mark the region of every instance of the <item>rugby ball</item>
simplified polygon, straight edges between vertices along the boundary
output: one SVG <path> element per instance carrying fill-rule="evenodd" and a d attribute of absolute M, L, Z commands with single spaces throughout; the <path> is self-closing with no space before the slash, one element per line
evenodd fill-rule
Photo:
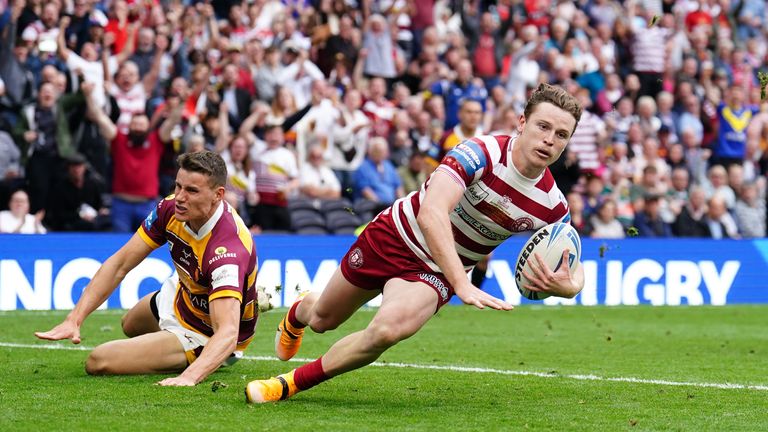
<path fill-rule="evenodd" d="M 526 298 L 532 300 L 542 300 L 550 295 L 542 292 L 532 291 L 525 288 L 530 282 L 523 273 L 534 274 L 533 268 L 530 263 L 535 253 L 539 254 L 547 266 L 554 271 L 558 270 L 562 264 L 563 253 L 565 249 L 569 250 L 568 264 L 572 272 L 575 270 L 580 260 L 581 246 L 580 238 L 577 232 L 570 224 L 557 222 L 543 227 L 536 231 L 524 245 L 518 257 L 515 269 L 515 279 L 519 292 Z"/>

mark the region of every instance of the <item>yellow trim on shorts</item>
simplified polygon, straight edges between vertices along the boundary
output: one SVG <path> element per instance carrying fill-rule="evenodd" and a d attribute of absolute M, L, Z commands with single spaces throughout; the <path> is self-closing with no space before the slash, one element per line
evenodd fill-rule
<path fill-rule="evenodd" d="M 185 355 L 187 359 L 188 365 L 193 363 L 197 358 L 197 357 L 194 353 L 194 348 L 193 350 L 185 351 Z"/>

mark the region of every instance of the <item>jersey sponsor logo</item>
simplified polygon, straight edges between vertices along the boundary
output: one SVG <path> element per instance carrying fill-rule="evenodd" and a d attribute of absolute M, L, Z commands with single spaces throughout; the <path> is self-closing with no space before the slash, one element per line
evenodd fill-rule
<path fill-rule="evenodd" d="M 215 248 L 215 252 L 217 255 L 221 255 L 226 253 L 227 252 L 227 248 L 223 246 L 222 246 Z"/>
<path fill-rule="evenodd" d="M 419 278 L 429 285 L 435 288 L 439 293 L 443 301 L 448 301 L 448 289 L 440 279 L 436 276 L 432 274 L 428 273 L 421 273 L 417 275 Z"/>
<path fill-rule="evenodd" d="M 475 173 L 486 165 L 485 156 L 481 148 L 475 143 L 471 141 L 465 141 L 455 147 L 447 153 L 446 158 L 455 160 L 464 170 L 468 176 L 472 177 Z"/>
<path fill-rule="evenodd" d="M 351 268 L 355 269 L 359 269 L 364 264 L 363 253 L 359 247 L 353 250 L 350 254 L 348 258 L 348 262 Z"/>
<path fill-rule="evenodd" d="M 190 261 L 190 260 L 192 256 L 192 252 L 187 250 L 188 249 L 183 249 L 182 248 L 181 253 L 178 257 L 179 261 L 184 264 L 188 266 L 192 265 Z"/>
<path fill-rule="evenodd" d="M 507 236 L 500 234 L 494 232 L 488 229 L 485 225 L 478 221 L 466 212 L 460 204 L 455 207 L 454 212 L 466 223 L 470 225 L 483 235 L 488 238 L 494 240 L 502 241 L 507 239 Z"/>
<path fill-rule="evenodd" d="M 482 189 L 480 185 L 476 183 L 466 189 L 465 195 L 470 203 L 476 204 L 482 201 L 488 197 L 489 193 L 488 191 Z"/>
<path fill-rule="evenodd" d="M 210 259 L 209 258 L 208 265 L 209 265 L 221 259 L 226 258 L 237 258 L 237 254 L 233 252 L 229 253 L 223 253 L 215 256 Z"/>
<path fill-rule="evenodd" d="M 237 265 L 231 264 L 225 264 L 215 269 L 211 272 L 212 280 L 212 289 L 214 289 L 224 286 L 240 287 L 239 269 Z"/>

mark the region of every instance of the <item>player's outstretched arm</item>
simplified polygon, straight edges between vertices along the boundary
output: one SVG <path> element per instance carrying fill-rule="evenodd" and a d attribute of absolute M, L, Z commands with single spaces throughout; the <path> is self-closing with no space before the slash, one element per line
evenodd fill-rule
<path fill-rule="evenodd" d="M 499 310 L 512 310 L 512 305 L 490 295 L 471 284 L 469 280 L 459 257 L 454 243 L 449 214 L 459 202 L 464 191 L 462 187 L 447 174 L 436 170 L 432 175 L 423 201 L 420 207 L 417 221 L 429 248 L 433 259 L 438 265 L 458 296 L 464 303 L 476 306 L 481 309 L 487 306 Z"/>
<path fill-rule="evenodd" d="M 132 238 L 101 266 L 84 290 L 80 299 L 73 310 L 67 316 L 64 321 L 49 331 L 34 333 L 38 338 L 48 340 L 56 340 L 69 339 L 76 344 L 80 343 L 80 327 L 87 316 L 102 304 L 107 299 L 120 283 L 128 272 L 138 265 L 152 251 L 151 247 L 144 242 L 138 234 L 134 234 Z"/>
<path fill-rule="evenodd" d="M 555 296 L 567 298 L 573 298 L 583 289 L 585 281 L 583 266 L 580 261 L 572 274 L 568 265 L 561 265 L 557 271 L 553 271 L 547 267 L 543 258 L 538 253 L 534 253 L 534 259 L 531 261 L 534 275 L 524 270 L 526 276 L 530 282 L 526 288 L 532 291 L 544 292 Z M 563 255 L 562 262 L 567 264 L 569 257 L 569 250 L 565 249 Z"/>
<path fill-rule="evenodd" d="M 193 386 L 202 381 L 219 367 L 234 351 L 236 347 L 239 328 L 241 303 L 238 299 L 230 297 L 224 297 L 210 301 L 210 315 L 214 333 L 205 346 L 199 358 L 194 362 L 179 376 L 162 380 L 158 384 L 164 386 Z"/>

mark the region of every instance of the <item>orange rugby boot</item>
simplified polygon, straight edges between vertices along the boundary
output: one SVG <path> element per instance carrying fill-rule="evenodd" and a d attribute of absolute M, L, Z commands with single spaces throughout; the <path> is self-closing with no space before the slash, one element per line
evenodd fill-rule
<path fill-rule="evenodd" d="M 255 380 L 248 383 L 245 389 L 245 397 L 247 403 L 256 403 L 275 402 L 287 399 L 299 391 L 294 381 L 294 374 L 295 370 L 288 373 L 283 374 L 264 380 Z"/>
<path fill-rule="evenodd" d="M 299 350 L 304 332 L 304 328 L 296 328 L 288 321 L 288 314 L 287 312 L 278 326 L 275 339 L 275 349 L 277 357 L 282 361 L 286 361 L 294 357 Z M 297 307 L 298 303 L 309 293 L 305 292 L 298 296 L 291 308 Z"/>

